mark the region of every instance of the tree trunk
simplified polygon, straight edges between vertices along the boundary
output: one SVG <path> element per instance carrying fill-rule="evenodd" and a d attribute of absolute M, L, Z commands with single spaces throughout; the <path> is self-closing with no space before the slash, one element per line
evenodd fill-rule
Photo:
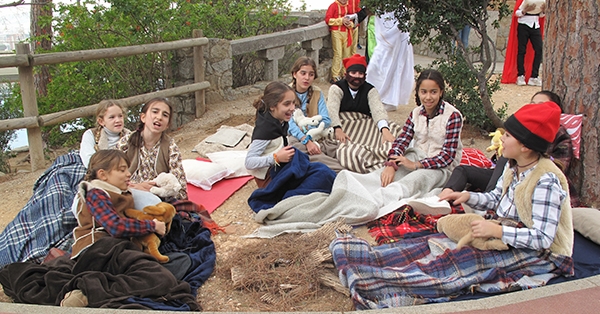
<path fill-rule="evenodd" d="M 574 160 L 569 177 L 579 192 L 582 203 L 598 208 L 600 204 L 600 143 L 599 139 L 600 131 L 598 127 L 600 123 L 599 107 L 600 91 L 600 6 L 598 0 L 573 0 L 569 1 L 549 0 L 547 4 L 547 16 L 544 43 L 543 89 L 554 91 L 563 99 L 565 113 L 578 114 L 584 114 L 581 137 L 580 160 Z"/>
<path fill-rule="evenodd" d="M 32 0 L 32 4 L 30 14 L 30 32 L 32 37 L 37 38 L 32 42 L 34 43 L 33 48 L 34 53 L 41 51 L 47 51 L 51 49 L 52 43 L 52 28 L 50 22 L 45 25 L 41 25 L 39 21 L 45 17 L 52 18 L 52 0 Z M 44 65 L 39 67 L 34 74 L 34 83 L 39 95 L 47 95 L 47 85 L 50 80 L 49 67 Z"/>

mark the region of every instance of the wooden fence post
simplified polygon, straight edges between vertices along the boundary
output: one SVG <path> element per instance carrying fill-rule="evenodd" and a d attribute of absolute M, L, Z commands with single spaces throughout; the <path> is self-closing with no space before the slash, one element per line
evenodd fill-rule
<path fill-rule="evenodd" d="M 33 66 L 30 65 L 26 66 L 18 66 L 20 87 L 21 91 L 24 116 L 27 117 L 37 117 L 39 113 L 37 105 L 36 91 L 34 83 Z M 42 136 L 40 127 L 33 127 L 31 128 L 27 128 L 28 141 L 31 167 L 32 171 L 36 171 L 45 167 L 44 157 Z M 17 55 L 22 54 L 28 56 L 30 52 L 29 44 L 16 44 L 16 51 Z"/>
<path fill-rule="evenodd" d="M 204 52 L 203 45 L 198 46 L 194 46 L 193 50 L 194 66 L 194 82 L 197 83 L 201 82 L 205 80 L 204 57 Z M 195 91 L 196 114 L 196 118 L 200 117 L 204 114 L 206 110 L 205 97 L 205 90 Z M 198 29 L 194 29 L 192 34 L 193 38 L 198 38 L 203 37 L 203 31 Z"/>

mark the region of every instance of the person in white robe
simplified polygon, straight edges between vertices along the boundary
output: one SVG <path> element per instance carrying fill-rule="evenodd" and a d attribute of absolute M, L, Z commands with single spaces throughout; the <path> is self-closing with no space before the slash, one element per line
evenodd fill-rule
<path fill-rule="evenodd" d="M 410 35 L 406 32 L 401 32 L 398 28 L 398 22 L 392 13 L 386 13 L 380 16 L 370 16 L 376 20 L 374 21 L 376 44 L 369 62 L 369 74 L 367 77 L 367 81 L 376 87 L 380 94 L 383 103 L 388 111 L 396 110 L 399 105 L 407 105 L 413 89 L 414 80 L 414 64 L 413 47 L 410 42 Z"/>

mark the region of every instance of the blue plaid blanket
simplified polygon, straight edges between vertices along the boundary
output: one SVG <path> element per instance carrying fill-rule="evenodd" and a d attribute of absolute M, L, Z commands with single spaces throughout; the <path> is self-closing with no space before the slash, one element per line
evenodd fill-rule
<path fill-rule="evenodd" d="M 0 267 L 15 262 L 22 262 L 26 261 L 41 262 L 53 246 L 66 251 L 70 250 L 72 242 L 72 231 L 77 222 L 71 210 L 71 206 L 79 184 L 85 174 L 86 170 L 79 156 L 78 152 L 74 151 L 57 158 L 49 169 L 45 171 L 35 183 L 33 189 L 33 195 L 23 209 L 19 212 L 15 218 L 0 234 Z"/>
<path fill-rule="evenodd" d="M 506 251 L 483 251 L 468 247 L 455 251 L 456 244 L 440 233 L 428 236 L 409 239 L 372 248 L 365 240 L 351 237 L 341 237 L 331 242 L 330 249 L 342 283 L 349 288 L 353 300 L 357 309 L 372 309 L 404 306 L 434 302 L 448 301 L 457 296 L 474 292 L 497 293 L 528 289 L 544 285 L 552 278 L 562 275 L 573 276 L 573 258 L 554 254 L 548 251 L 539 251 L 512 248 Z"/>

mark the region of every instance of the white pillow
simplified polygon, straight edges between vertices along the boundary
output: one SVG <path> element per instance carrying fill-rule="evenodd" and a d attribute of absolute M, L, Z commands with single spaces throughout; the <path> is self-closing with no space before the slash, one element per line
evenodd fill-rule
<path fill-rule="evenodd" d="M 578 232 L 595 243 L 600 245 L 600 210 L 593 208 L 587 208 L 578 207 L 572 208 L 573 222 L 574 230 Z"/>
<path fill-rule="evenodd" d="M 247 151 L 245 150 L 231 150 L 229 151 L 222 151 L 210 153 L 207 153 L 207 157 L 213 162 L 223 166 L 232 171 L 233 173 L 226 178 L 232 178 L 251 175 L 250 174 L 245 167 L 245 162 Z"/>
<path fill-rule="evenodd" d="M 209 162 L 192 159 L 184 159 L 182 163 L 186 177 L 188 183 L 206 190 L 211 190 L 213 184 L 223 179 L 233 172 L 223 166 L 216 163 Z"/>

